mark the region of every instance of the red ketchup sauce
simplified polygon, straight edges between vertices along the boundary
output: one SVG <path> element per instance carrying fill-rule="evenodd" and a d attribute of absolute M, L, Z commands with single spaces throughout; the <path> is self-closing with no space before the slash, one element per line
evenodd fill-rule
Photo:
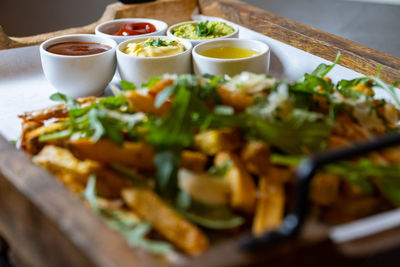
<path fill-rule="evenodd" d="M 112 48 L 109 46 L 104 44 L 91 42 L 63 42 L 65 43 L 61 43 L 55 44 L 47 48 L 47 52 L 48 51 L 55 54 L 73 56 L 91 55 L 101 53 L 109 50 Z"/>
<path fill-rule="evenodd" d="M 120 30 L 112 35 L 126 36 L 137 35 L 138 35 L 151 33 L 156 31 L 156 29 L 154 25 L 150 23 L 129 23 L 124 25 L 119 29 Z"/>

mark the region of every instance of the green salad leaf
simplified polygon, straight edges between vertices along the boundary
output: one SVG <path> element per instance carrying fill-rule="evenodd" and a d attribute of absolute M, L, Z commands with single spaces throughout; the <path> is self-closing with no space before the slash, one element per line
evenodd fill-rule
<path fill-rule="evenodd" d="M 232 160 L 228 159 L 221 164 L 216 166 L 214 165 L 209 168 L 208 173 L 212 176 L 225 176 L 225 175 L 229 169 L 232 165 L 233 164 Z"/>
<path fill-rule="evenodd" d="M 396 205 L 400 206 L 400 165 L 392 164 L 385 165 L 373 163 L 365 157 L 356 162 L 346 161 L 340 161 L 328 164 L 322 167 L 319 172 L 331 173 L 339 176 L 368 194 L 373 194 L 375 191 L 375 184 L 377 184 L 384 195 Z M 297 166 L 305 158 L 277 154 L 273 154 L 270 161 L 274 164 L 288 166 Z"/>
<path fill-rule="evenodd" d="M 127 81 L 122 81 L 124 80 L 120 81 L 120 84 L 124 92 L 125 91 L 131 91 L 129 90 L 135 91 L 137 88 L 135 84 Z"/>
<path fill-rule="evenodd" d="M 245 222 L 244 218 L 233 213 L 231 211 L 227 206 L 221 205 L 208 205 L 198 202 L 194 201 L 186 192 L 180 191 L 178 198 L 177 205 L 176 205 L 179 212 L 188 219 L 193 222 L 201 226 L 206 228 L 218 230 L 225 229 L 229 229 L 237 227 L 241 225 Z"/>

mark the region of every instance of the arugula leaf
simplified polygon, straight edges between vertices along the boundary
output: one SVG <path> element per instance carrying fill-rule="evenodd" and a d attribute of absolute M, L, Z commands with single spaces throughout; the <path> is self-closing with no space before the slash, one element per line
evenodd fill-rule
<path fill-rule="evenodd" d="M 38 140 L 40 141 L 38 142 L 45 142 L 58 139 L 67 138 L 71 136 L 73 132 L 72 132 L 71 128 L 68 128 L 68 129 L 60 131 L 58 131 L 45 135 L 40 136 Z"/>
<path fill-rule="evenodd" d="M 273 164 L 287 166 L 295 166 L 299 165 L 304 158 L 303 156 L 291 156 L 279 154 L 272 154 L 270 158 L 271 163 Z"/>
<path fill-rule="evenodd" d="M 256 113 L 251 114 L 244 119 L 246 134 L 251 137 L 262 140 L 288 154 L 307 154 L 322 151 L 326 146 L 331 129 L 332 123 L 329 118 L 317 113 L 298 109 L 294 109 L 291 115 L 281 121 L 268 121 L 258 118 Z"/>
<path fill-rule="evenodd" d="M 51 100 L 59 102 L 63 102 L 66 103 L 69 109 L 76 109 L 80 107 L 78 103 L 72 98 L 68 96 L 61 93 L 55 93 L 50 96 L 50 98 Z"/>
<path fill-rule="evenodd" d="M 109 164 L 111 169 L 112 169 L 130 181 L 132 185 L 136 187 L 140 187 L 151 188 L 152 184 L 152 181 L 138 173 L 132 169 L 125 166 L 121 164 L 116 163 L 113 163 Z"/>
<path fill-rule="evenodd" d="M 311 74 L 305 74 L 300 78 L 299 78 L 295 84 L 291 86 L 292 90 L 300 92 L 306 92 L 316 94 L 324 95 L 328 95 L 332 92 L 334 88 L 334 84 L 330 81 L 323 78 L 332 70 L 332 68 L 336 65 L 340 58 L 340 53 L 339 51 L 333 64 L 329 65 L 323 63 L 318 66 Z"/>
<path fill-rule="evenodd" d="M 135 84 L 127 81 L 120 81 L 120 84 L 123 90 L 123 91 L 127 91 L 131 90 L 135 91 L 137 88 Z"/>
<path fill-rule="evenodd" d="M 221 164 L 217 166 L 211 166 L 208 171 L 208 173 L 212 176 L 224 176 L 232 165 L 233 164 L 232 160 L 229 159 L 227 160 Z"/>
<path fill-rule="evenodd" d="M 94 212 L 98 214 L 100 213 L 100 209 L 97 203 L 96 194 L 96 176 L 91 174 L 88 180 L 87 185 L 85 189 L 83 197 L 88 201 L 91 207 L 94 211 Z"/>
<path fill-rule="evenodd" d="M 212 24 L 209 28 L 208 25 L 209 21 L 208 20 L 204 22 L 199 22 L 196 26 L 196 35 L 199 36 L 208 36 L 212 34 L 215 30 L 215 24 Z"/>
<path fill-rule="evenodd" d="M 143 88 L 150 88 L 154 86 L 157 82 L 161 80 L 161 78 L 159 77 L 151 77 L 147 83 L 144 83 L 140 86 Z"/>
<path fill-rule="evenodd" d="M 338 62 L 340 58 L 341 54 L 342 53 L 338 52 L 335 60 L 333 63 L 333 64 L 328 65 L 323 63 L 318 66 L 311 74 L 311 75 L 316 76 L 322 78 L 324 78 L 333 68 Z"/>
<path fill-rule="evenodd" d="M 108 226 L 122 235 L 130 246 L 138 246 L 152 253 L 161 255 L 169 253 L 173 250 L 171 245 L 165 242 L 150 240 L 145 237 L 151 230 L 151 225 L 147 222 L 139 222 L 125 219 L 119 211 L 101 208 L 98 205 L 96 197 L 96 177 L 92 174 L 89 179 L 83 195 L 83 198 L 87 200 L 94 212 L 100 216 L 106 222 Z"/>
<path fill-rule="evenodd" d="M 337 175 L 341 178 L 346 180 L 363 191 L 368 194 L 372 194 L 375 192 L 373 179 L 379 185 L 383 194 L 396 205 L 400 206 L 400 165 L 396 165 L 392 164 L 388 165 L 383 165 L 374 163 L 365 158 L 363 158 L 357 162 L 341 161 L 325 165 L 319 172 L 325 172 Z M 296 157 L 273 154 L 270 161 L 275 164 L 290 166 L 297 166 L 301 161 L 301 157 Z"/>
<path fill-rule="evenodd" d="M 121 108 L 122 106 L 127 105 L 127 99 L 125 95 L 123 94 L 116 96 L 112 96 L 104 98 L 101 98 L 98 103 L 99 105 L 104 107 L 108 109 L 117 110 Z"/>
<path fill-rule="evenodd" d="M 120 231 L 122 235 L 123 235 L 130 246 L 138 246 L 155 254 L 159 254 L 161 255 L 170 253 L 172 250 L 172 246 L 168 243 L 160 241 L 155 241 L 146 239 L 145 236 L 149 233 L 151 229 L 151 225 L 146 222 L 142 222 L 138 224 L 132 229 Z M 120 229 L 115 229 L 118 230 Z"/>
<path fill-rule="evenodd" d="M 290 86 L 290 89 L 294 91 L 308 93 L 322 95 L 328 95 L 333 92 L 334 86 L 334 85 L 331 81 L 327 80 L 324 79 L 318 76 L 307 74 L 304 75 L 304 76 L 297 81 L 294 85 Z"/>
<path fill-rule="evenodd" d="M 161 149 L 177 147 L 177 148 L 190 146 L 193 142 L 194 133 L 206 117 L 210 112 L 205 103 L 199 96 L 202 89 L 198 79 L 192 75 L 182 75 L 178 78 L 177 78 L 172 86 L 165 89 L 159 94 L 165 94 L 162 92 L 170 90 L 174 92 L 174 98 L 173 105 L 170 112 L 165 116 L 154 121 L 150 121 L 144 126 L 149 132 L 145 137 L 147 142 L 155 146 L 156 148 Z"/>
<path fill-rule="evenodd" d="M 172 198 L 177 194 L 178 190 L 178 182 L 177 175 L 180 162 L 181 158 L 181 150 L 166 150 L 164 151 L 158 152 L 154 159 L 154 163 L 156 167 L 156 173 L 155 177 L 156 185 L 156 191 L 162 196 L 168 199 Z"/>
<path fill-rule="evenodd" d="M 188 194 L 183 191 L 181 191 L 179 195 L 177 206 L 178 211 L 184 216 L 191 221 L 201 226 L 206 228 L 219 230 L 224 229 L 229 229 L 237 227 L 243 224 L 245 221 L 243 217 L 233 214 L 230 209 L 226 206 L 222 205 L 214 206 L 203 204 L 199 202 L 194 201 Z"/>

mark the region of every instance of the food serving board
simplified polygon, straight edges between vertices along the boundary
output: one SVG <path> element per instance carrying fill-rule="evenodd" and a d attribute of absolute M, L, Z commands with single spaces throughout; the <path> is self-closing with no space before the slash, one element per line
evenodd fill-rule
<path fill-rule="evenodd" d="M 16 150 L 0 136 L 0 235 L 4 236 L 22 260 L 32 266 L 126 266 L 151 266 L 160 263 L 138 249 L 129 248 L 122 238 L 109 229 L 76 198 L 46 172 L 31 163 L 29 158 L 21 152 Z M 400 78 L 400 59 L 388 55 L 296 23 L 236 1 L 203 1 L 198 2 L 198 10 L 201 14 L 194 14 L 192 19 L 211 20 L 217 19 L 206 15 L 216 16 L 227 19 L 232 23 L 238 23 L 240 38 L 256 39 L 268 44 L 271 50 L 270 74 L 275 77 L 295 80 L 306 72 L 311 72 L 319 63 L 327 63 L 334 59 L 339 50 L 342 54 L 342 61 L 328 74 L 333 80 L 350 79 L 366 75 L 375 75 L 377 64 L 382 64 L 382 78 L 390 82 Z M 338 249 L 352 256 L 359 256 L 366 253 L 375 252 L 400 244 L 400 238 L 393 234 L 400 232 L 400 211 L 395 210 L 337 227 L 329 227 L 313 222 L 307 224 L 298 238 L 261 252 L 248 253 L 238 251 L 238 239 L 219 243 L 202 257 L 197 259 L 176 259 L 176 264 L 185 265 L 189 263 L 201 266 L 226 266 L 264 262 L 294 264 L 288 260 L 277 259 L 284 255 L 296 255 L 307 262 L 308 256 L 322 258 L 327 255 L 334 256 Z M 0 133 L 8 140 L 16 139 L 20 132 L 20 122 L 16 114 L 52 105 L 49 96 L 56 91 L 47 81 L 42 73 L 38 45 L 0 51 Z M 136 17 L 150 17 L 167 20 L 170 25 L 190 17 L 195 1 L 183 0 L 161 0 L 151 3 L 124 6 L 117 4 L 109 5 L 108 10 L 117 8 L 120 12 L 119 17 L 132 16 L 127 10 L 133 10 Z M 180 16 L 178 21 L 158 12 L 148 14 L 153 4 L 173 11 L 177 4 L 186 12 Z M 25 44 L 36 44 L 25 39 L 15 39 Z M 118 83 L 119 79 L 117 74 L 111 83 Z M 385 97 L 384 92 L 378 92 L 377 97 Z M 71 32 L 86 32 L 85 28 Z M 230 257 L 220 257 L 229 253 Z M 259 33 L 250 29 L 254 29 L 263 33 Z"/>

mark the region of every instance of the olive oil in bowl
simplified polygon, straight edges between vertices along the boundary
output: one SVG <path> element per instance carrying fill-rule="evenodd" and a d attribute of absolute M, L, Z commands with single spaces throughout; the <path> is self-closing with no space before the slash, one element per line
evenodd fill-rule
<path fill-rule="evenodd" d="M 235 59 L 246 58 L 258 55 L 260 54 L 258 51 L 250 49 L 237 47 L 229 46 L 223 46 L 221 47 L 217 47 L 206 50 L 199 53 L 203 56 L 214 58 L 223 59 Z"/>

